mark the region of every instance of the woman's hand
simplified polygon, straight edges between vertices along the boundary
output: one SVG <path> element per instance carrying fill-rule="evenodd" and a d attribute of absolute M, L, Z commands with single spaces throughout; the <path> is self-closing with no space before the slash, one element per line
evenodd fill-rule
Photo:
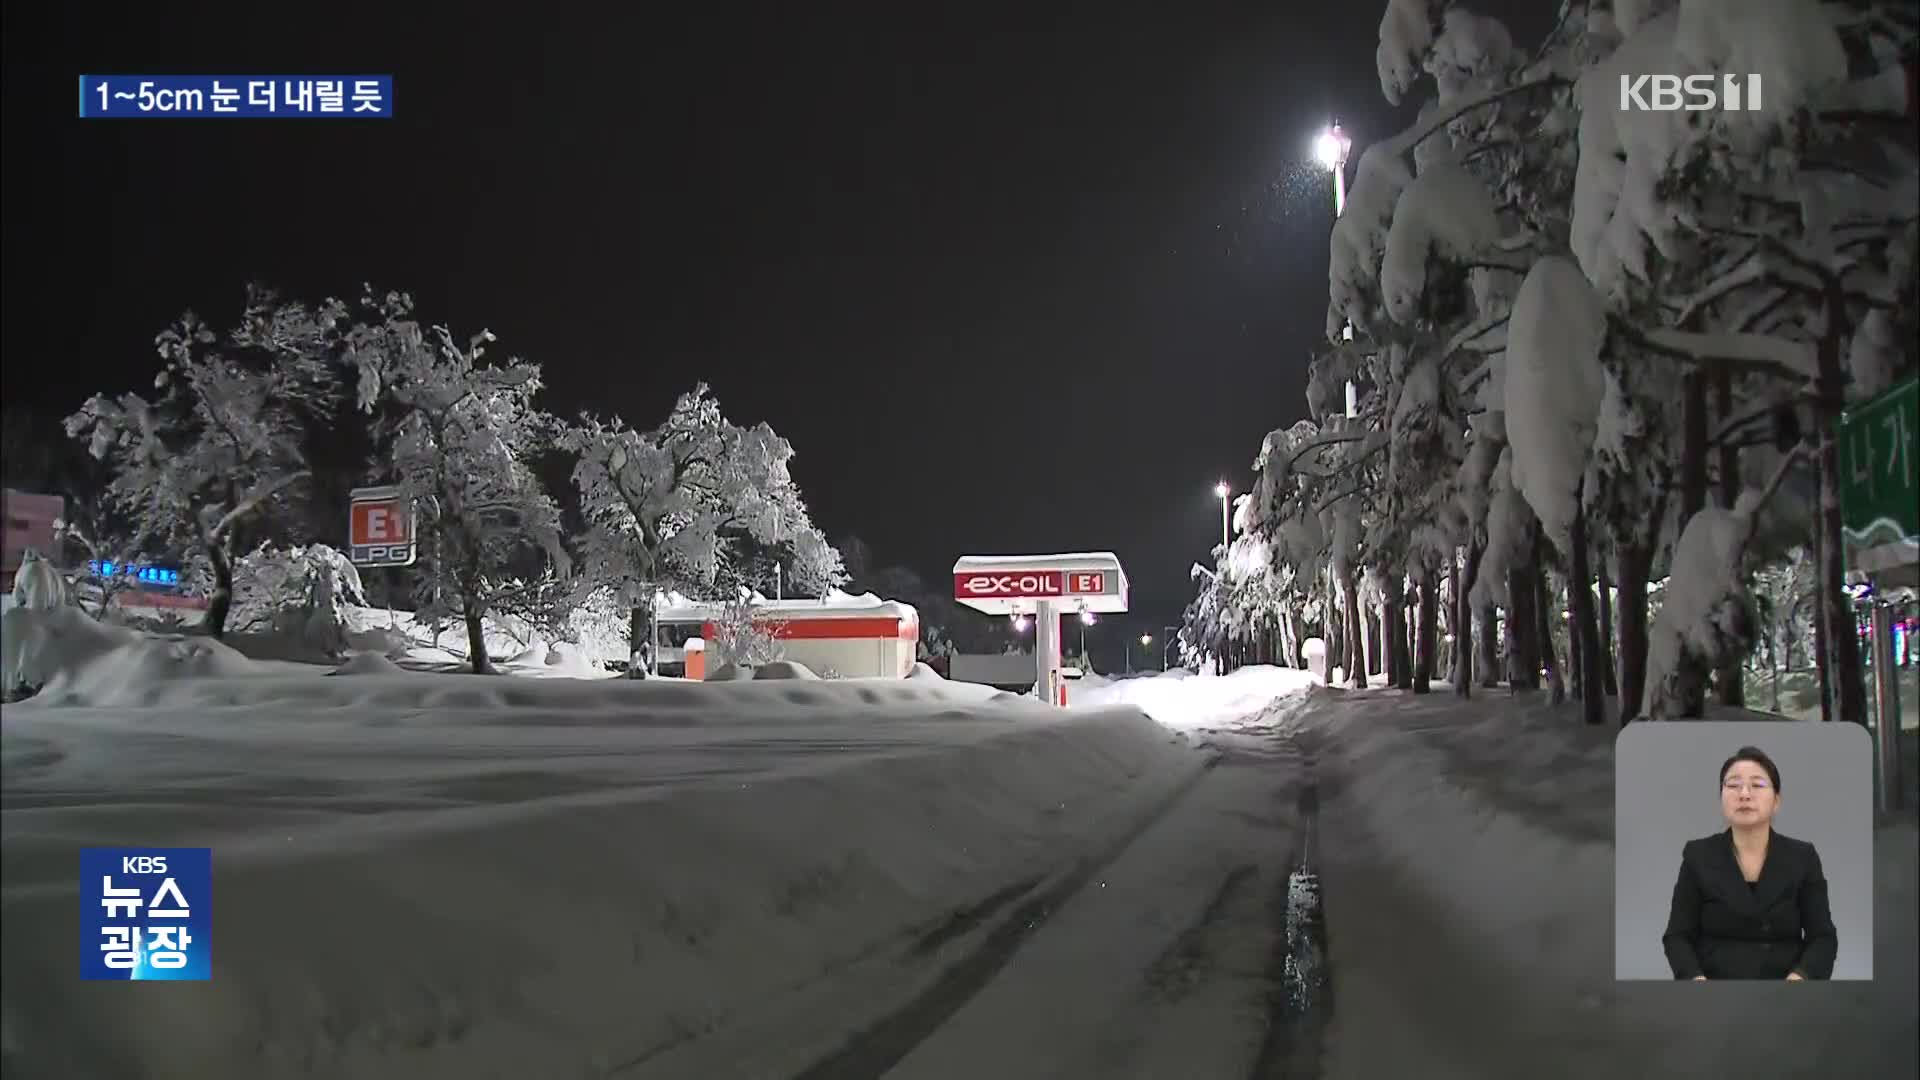
<path fill-rule="evenodd" d="M 1796 972 L 1790 972 L 1786 977 L 1786 981 L 1804 981 L 1803 976 Z"/>

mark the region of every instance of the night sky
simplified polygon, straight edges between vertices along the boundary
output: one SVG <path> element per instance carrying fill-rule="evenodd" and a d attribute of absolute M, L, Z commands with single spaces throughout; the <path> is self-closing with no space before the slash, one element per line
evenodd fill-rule
<path fill-rule="evenodd" d="M 356 294 L 362 281 L 413 293 L 425 318 L 498 333 L 501 347 L 544 366 L 553 411 L 593 408 L 650 427 L 695 380 L 709 380 L 732 420 L 770 423 L 796 446 L 795 474 L 823 529 L 865 538 L 877 556 L 940 580 L 959 554 L 1113 549 L 1135 583 L 1129 634 L 1174 622 L 1192 591 L 1186 571 L 1218 538 L 1217 479 L 1245 488 L 1262 434 L 1302 417 L 1306 361 L 1322 334 L 1332 181 L 1309 163 L 1311 135 L 1337 115 L 1360 144 L 1396 129 L 1373 74 L 1379 3 L 1083 5 L 991 19 L 976 5 L 717 5 L 672 17 L 648 5 L 511 5 L 511 22 L 405 2 L 353 16 L 337 4 L 267 5 L 217 15 L 202 5 L 5 5 L 6 396 L 63 416 L 91 392 L 149 385 L 152 335 L 187 307 L 226 326 L 252 279 L 305 299 Z M 79 73 L 394 73 L 393 121 L 79 121 L 74 114 Z"/>

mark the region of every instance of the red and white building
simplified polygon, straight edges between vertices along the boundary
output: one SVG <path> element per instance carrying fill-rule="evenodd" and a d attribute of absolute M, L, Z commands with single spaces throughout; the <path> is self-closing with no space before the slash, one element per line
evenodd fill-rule
<path fill-rule="evenodd" d="M 774 638 L 782 644 L 784 658 L 820 673 L 831 672 L 842 678 L 904 678 L 915 664 L 920 631 L 917 611 L 911 605 L 866 594 L 855 596 L 836 591 L 823 599 L 751 600 Z M 704 669 L 709 672 L 730 660 L 716 638 L 719 605 L 672 597 L 654 613 L 661 641 L 655 661 L 663 674 L 687 662 L 685 645 L 696 637 L 705 644 Z"/>

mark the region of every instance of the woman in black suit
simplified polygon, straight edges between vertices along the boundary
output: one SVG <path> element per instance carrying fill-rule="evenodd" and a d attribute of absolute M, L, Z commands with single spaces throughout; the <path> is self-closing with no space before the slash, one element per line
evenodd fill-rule
<path fill-rule="evenodd" d="M 1837 934 L 1830 915 L 1826 882 L 1815 846 L 1773 831 L 1770 824 L 1780 804 L 1781 782 L 1777 765 L 1758 748 L 1742 747 L 1721 769 L 1721 806 L 1729 830 L 1686 843 L 1662 945 L 1677 980 L 1738 979 L 1830 979 L 1837 951 Z"/>

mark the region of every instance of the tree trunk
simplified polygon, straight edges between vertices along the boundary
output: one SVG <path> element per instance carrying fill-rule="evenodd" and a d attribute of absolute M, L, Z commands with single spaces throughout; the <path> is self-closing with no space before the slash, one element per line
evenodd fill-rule
<path fill-rule="evenodd" d="M 1439 603 L 1443 604 L 1447 635 L 1443 640 L 1446 659 L 1445 667 L 1447 680 L 1456 687 L 1461 684 L 1461 668 L 1460 645 L 1462 638 L 1461 615 L 1462 605 L 1460 599 L 1461 592 L 1460 551 L 1454 548 L 1449 554 L 1448 565 L 1448 589 L 1445 597 L 1439 598 Z"/>
<path fill-rule="evenodd" d="M 1487 689 L 1497 688 L 1501 678 L 1500 659 L 1499 614 L 1497 605 L 1485 604 L 1479 608 L 1480 635 L 1478 639 L 1480 654 L 1480 686 Z"/>
<path fill-rule="evenodd" d="M 1598 603 L 1598 621 L 1601 652 L 1600 660 L 1604 693 L 1610 696 L 1618 696 L 1619 690 L 1616 674 L 1614 640 L 1612 587 L 1605 554 L 1601 553 L 1596 560 L 1598 579 L 1597 597 Z"/>
<path fill-rule="evenodd" d="M 1683 535 L 1689 522 L 1707 504 L 1708 450 L 1707 374 L 1696 367 L 1683 378 L 1682 439 L 1680 469 L 1680 512 L 1676 537 Z M 1677 703 L 1679 715 L 1693 717 L 1703 715 L 1707 671 L 1684 670 L 1677 684 L 1684 689 Z M 1702 662 L 1683 649 L 1675 661 L 1678 668 L 1685 669 L 1700 667 Z"/>
<path fill-rule="evenodd" d="M 1358 600 L 1357 573 L 1350 567 L 1343 585 L 1345 600 L 1345 623 L 1348 641 L 1347 650 L 1350 663 L 1348 669 L 1348 684 L 1353 689 L 1365 689 L 1368 685 L 1365 654 L 1365 628 Z"/>
<path fill-rule="evenodd" d="M 1508 584 L 1509 601 L 1506 619 L 1510 690 L 1536 690 L 1540 688 L 1541 662 L 1535 610 L 1538 592 L 1538 583 L 1532 565 L 1522 565 L 1510 569 Z"/>
<path fill-rule="evenodd" d="M 462 601 L 462 611 L 466 628 L 471 669 L 474 674 L 488 674 L 493 671 L 485 642 L 481 613 L 477 605 L 468 599 Z"/>
<path fill-rule="evenodd" d="M 1822 540 L 1820 582 L 1828 655 L 1822 672 L 1831 672 L 1837 692 L 1831 696 L 1840 720 L 1864 725 L 1868 722 L 1864 678 L 1854 614 L 1844 591 L 1845 576 L 1837 449 L 1835 431 L 1844 401 L 1844 376 L 1839 349 L 1850 327 L 1839 282 L 1836 276 L 1827 280 L 1826 324 L 1817 353 L 1819 365 L 1817 385 L 1820 410 L 1818 467 L 1820 484 L 1819 532 Z"/>
<path fill-rule="evenodd" d="M 217 640 L 223 639 L 233 600 L 234 575 L 231 554 L 223 537 L 215 537 L 206 546 L 214 578 L 214 582 L 203 624 L 209 636 Z"/>
<path fill-rule="evenodd" d="M 1835 690 L 1832 681 L 1831 651 L 1829 645 L 1830 625 L 1828 617 L 1828 595 L 1825 587 L 1827 551 L 1826 525 L 1823 507 L 1816 511 L 1815 536 L 1815 565 L 1814 608 L 1810 621 L 1814 630 L 1813 661 L 1816 671 L 1821 721 L 1826 722 L 1834 720 Z M 1821 498 L 1824 503 L 1826 489 L 1824 463 L 1818 462 Z"/>
<path fill-rule="evenodd" d="M 1715 671 L 1714 681 L 1719 704 L 1730 707 L 1745 707 L 1744 676 L 1744 657 L 1730 652 Z M 1719 489 L 1721 506 L 1730 509 L 1735 505 L 1741 485 L 1739 475 L 1739 448 L 1731 439 L 1724 439 L 1718 449 Z M 1716 413 L 1720 423 L 1725 424 L 1733 413 L 1732 379 L 1731 372 L 1723 368 L 1715 374 Z"/>
<path fill-rule="evenodd" d="M 1541 538 L 1536 537 L 1534 568 L 1530 576 L 1535 598 L 1534 604 L 1542 668 L 1546 671 L 1552 704 L 1557 705 L 1566 701 L 1566 687 L 1563 670 L 1558 658 L 1551 627 L 1551 593 L 1547 579 L 1547 571 L 1540 558 Z"/>
<path fill-rule="evenodd" d="M 630 609 L 629 632 L 629 665 L 627 677 L 631 679 L 645 678 L 650 672 L 646 670 L 646 662 L 651 656 L 650 648 L 644 657 L 642 647 L 650 644 L 651 638 L 648 626 L 649 621 L 647 609 L 637 605 Z"/>
<path fill-rule="evenodd" d="M 1387 679 L 1387 667 L 1383 653 L 1383 635 L 1379 613 L 1369 605 L 1364 613 L 1367 640 L 1368 674 Z"/>
<path fill-rule="evenodd" d="M 1618 592 L 1619 658 L 1621 697 L 1620 717 L 1622 725 L 1641 716 L 1645 705 L 1645 687 L 1650 637 L 1649 588 L 1653 565 L 1663 527 L 1668 491 L 1662 490 L 1655 498 L 1644 526 L 1616 539 L 1620 580 L 1615 584 Z"/>
<path fill-rule="evenodd" d="M 1412 668 L 1407 639 L 1407 623 L 1403 609 L 1404 583 L 1398 576 L 1390 575 L 1384 581 L 1385 596 L 1383 622 L 1386 635 L 1390 685 L 1400 689 L 1409 689 L 1412 684 Z"/>
<path fill-rule="evenodd" d="M 1571 545 L 1573 549 L 1569 597 L 1574 628 L 1574 650 L 1577 655 L 1574 665 L 1579 674 L 1583 721 L 1595 725 L 1605 722 L 1605 695 L 1603 685 L 1600 639 L 1590 582 L 1588 531 L 1584 499 L 1577 508 L 1572 526 Z"/>
<path fill-rule="evenodd" d="M 1623 724 L 1639 717 L 1644 706 L 1649 640 L 1648 588 L 1653 558 L 1653 542 L 1637 540 L 1619 550 L 1619 610 L 1621 718 Z"/>
<path fill-rule="evenodd" d="M 1477 580 L 1480 566 L 1484 555 L 1484 546 L 1477 539 L 1469 544 L 1465 570 L 1453 599 L 1453 618 L 1455 623 L 1457 668 L 1455 689 L 1458 696 L 1470 698 L 1475 675 L 1474 654 L 1473 609 L 1469 601 L 1469 595 Z"/>
<path fill-rule="evenodd" d="M 1417 694 L 1429 693 L 1436 668 L 1438 591 L 1436 571 L 1430 566 L 1423 564 L 1420 568 L 1418 580 L 1418 617 L 1416 634 L 1417 648 L 1411 689 Z"/>

